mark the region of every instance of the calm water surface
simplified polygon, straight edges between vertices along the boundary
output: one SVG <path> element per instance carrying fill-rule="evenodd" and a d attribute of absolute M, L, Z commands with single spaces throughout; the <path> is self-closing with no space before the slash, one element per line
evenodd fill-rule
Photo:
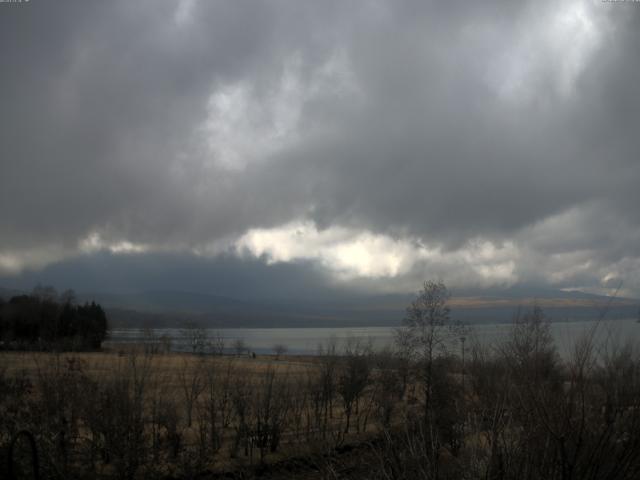
<path fill-rule="evenodd" d="M 238 339 L 243 339 L 249 350 L 259 354 L 272 353 L 274 345 L 281 344 L 286 345 L 289 353 L 296 354 L 316 354 L 319 344 L 325 344 L 332 338 L 336 339 L 339 347 L 344 344 L 347 338 L 352 337 L 371 342 L 374 348 L 380 349 L 393 344 L 393 335 L 396 327 L 346 327 L 344 328 L 277 328 L 207 329 L 207 335 L 212 338 L 219 334 L 224 338 L 227 349 L 231 352 L 233 342 Z M 634 319 L 623 319 L 598 322 L 594 321 L 557 322 L 551 324 L 551 332 L 559 352 L 564 355 L 571 351 L 576 341 L 594 329 L 596 344 L 623 344 L 629 341 L 637 343 L 640 339 L 640 324 Z M 483 345 L 495 346 L 509 334 L 511 324 L 483 324 L 470 326 L 466 346 L 475 341 Z M 135 343 L 145 340 L 143 329 L 113 329 L 106 344 Z M 166 335 L 172 339 L 172 349 L 179 351 L 189 350 L 183 329 L 164 328 L 153 330 L 155 336 Z"/>

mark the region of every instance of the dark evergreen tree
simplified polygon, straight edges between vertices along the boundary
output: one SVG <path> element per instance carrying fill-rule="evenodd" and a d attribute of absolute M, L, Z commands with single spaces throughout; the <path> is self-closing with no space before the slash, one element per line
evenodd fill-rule
<path fill-rule="evenodd" d="M 100 305 L 93 302 L 75 306 L 75 294 L 71 291 L 64 292 L 59 300 L 54 296 L 55 290 L 49 287 L 37 287 L 31 295 L 21 295 L 12 297 L 7 303 L 0 301 L 0 344 L 4 348 L 44 348 L 48 346 L 69 347 L 88 349 L 99 349 L 107 334 L 108 324 L 106 314 Z"/>

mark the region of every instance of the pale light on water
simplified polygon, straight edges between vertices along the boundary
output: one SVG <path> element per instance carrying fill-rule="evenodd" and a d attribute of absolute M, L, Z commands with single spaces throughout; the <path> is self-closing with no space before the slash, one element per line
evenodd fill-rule
<path fill-rule="evenodd" d="M 336 339 L 340 350 L 347 338 L 352 337 L 371 343 L 376 350 L 393 345 L 395 327 L 349 327 L 345 328 L 272 328 L 206 329 L 209 340 L 219 334 L 225 339 L 226 350 L 232 351 L 232 343 L 238 339 L 242 339 L 249 350 L 258 354 L 273 353 L 273 347 L 277 344 L 285 345 L 291 354 L 316 354 L 319 344 L 325 344 L 332 338 Z M 640 324 L 634 319 L 619 320 L 560 322 L 551 323 L 551 332 L 559 353 L 565 355 L 572 351 L 575 342 L 595 328 L 594 340 L 596 345 L 624 345 L 627 341 L 636 342 L 640 340 Z M 483 324 L 469 326 L 467 347 L 477 340 L 481 345 L 495 346 L 505 339 L 509 333 L 512 324 Z M 114 344 L 143 342 L 145 338 L 143 329 L 113 329 L 105 345 Z M 156 337 L 165 335 L 172 339 L 172 348 L 177 351 L 189 350 L 183 329 L 175 328 L 162 328 L 152 331 Z"/>

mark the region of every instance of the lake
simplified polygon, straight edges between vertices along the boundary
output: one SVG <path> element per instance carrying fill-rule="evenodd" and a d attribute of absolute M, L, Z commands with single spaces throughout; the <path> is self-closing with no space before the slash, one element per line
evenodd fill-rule
<path fill-rule="evenodd" d="M 277 344 L 285 345 L 290 354 L 316 354 L 320 344 L 326 344 L 331 338 L 335 338 L 340 349 L 347 338 L 352 337 L 371 342 L 374 348 L 380 349 L 393 344 L 395 327 L 347 327 L 345 328 L 248 328 L 236 329 L 226 328 L 205 330 L 209 339 L 219 335 L 225 339 L 225 350 L 229 352 L 233 350 L 233 342 L 241 338 L 249 350 L 258 354 L 273 353 L 273 347 Z M 637 342 L 640 338 L 640 324 L 634 319 L 619 319 L 619 320 L 558 322 L 551 323 L 551 332 L 559 352 L 564 355 L 571 351 L 576 340 L 596 327 L 595 335 L 596 343 L 601 344 L 606 341 L 610 344 L 622 344 L 628 341 Z M 496 345 L 508 335 L 512 324 L 482 324 L 468 326 L 467 348 L 474 342 L 491 346 Z M 146 339 L 143 329 L 113 329 L 104 346 L 126 343 L 140 343 Z M 166 335 L 171 339 L 172 349 L 176 351 L 188 351 L 189 345 L 182 328 L 160 328 L 152 331 L 155 337 Z M 453 344 L 451 348 L 460 348 Z"/>

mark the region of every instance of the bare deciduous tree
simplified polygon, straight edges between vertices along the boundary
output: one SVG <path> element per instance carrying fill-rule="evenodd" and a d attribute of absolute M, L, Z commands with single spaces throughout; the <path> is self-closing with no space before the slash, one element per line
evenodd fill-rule
<path fill-rule="evenodd" d="M 196 322 L 190 321 L 186 322 L 181 332 L 186 344 L 192 353 L 204 353 L 207 345 L 207 331 Z"/>
<path fill-rule="evenodd" d="M 422 364 L 420 377 L 423 385 L 425 423 L 433 420 L 433 412 L 431 406 L 433 394 L 434 360 L 437 355 L 445 353 L 449 342 L 453 339 L 458 337 L 458 326 L 452 323 L 450 319 L 450 308 L 448 304 L 450 295 L 443 282 L 425 281 L 422 289 L 407 309 L 403 324 L 396 334 L 397 343 L 399 347 Z"/>
<path fill-rule="evenodd" d="M 241 338 L 236 338 L 233 343 L 233 347 L 235 351 L 238 356 L 244 355 L 248 351 L 248 347 L 245 341 Z"/>
<path fill-rule="evenodd" d="M 354 337 L 347 338 L 345 353 L 345 357 L 338 376 L 337 390 L 341 397 L 343 402 L 346 423 L 344 432 L 349 433 L 351 417 L 354 409 L 358 412 L 360 399 L 370 380 L 371 364 L 370 365 L 371 345 L 365 345 L 358 339 Z"/>
<path fill-rule="evenodd" d="M 213 336 L 211 342 L 212 354 L 220 356 L 224 354 L 226 341 L 223 335 L 218 331 L 216 331 Z"/>
<path fill-rule="evenodd" d="M 285 344 L 276 344 L 273 346 L 273 350 L 276 356 L 276 359 L 279 360 L 281 356 L 285 354 L 288 350 Z"/>
<path fill-rule="evenodd" d="M 205 389 L 204 368 L 204 362 L 202 358 L 185 355 L 181 359 L 181 366 L 178 372 L 178 381 L 183 394 L 186 417 L 188 427 L 192 427 L 193 413 L 194 406 Z"/>

